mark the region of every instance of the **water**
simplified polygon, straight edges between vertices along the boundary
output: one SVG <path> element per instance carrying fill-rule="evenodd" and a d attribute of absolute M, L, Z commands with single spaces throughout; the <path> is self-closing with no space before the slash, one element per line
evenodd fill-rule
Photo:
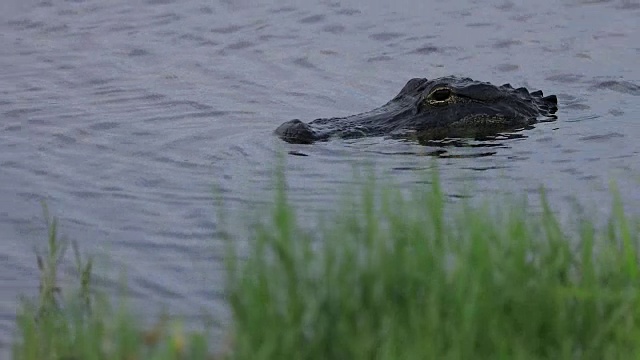
<path fill-rule="evenodd" d="M 527 194 L 534 199 L 540 186 L 545 186 L 552 201 L 561 209 L 571 209 L 574 197 L 594 214 L 606 214 L 609 206 L 609 181 L 615 178 L 629 210 L 640 214 L 640 141 L 640 78 L 639 3 L 635 1 L 536 1 L 521 5 L 508 1 L 429 2 L 412 0 L 386 1 L 297 2 L 132 0 L 12 1 L 0 4 L 0 275 L 0 341 L 6 344 L 11 340 L 18 294 L 34 294 L 38 287 L 34 248 L 43 248 L 46 233 L 41 204 L 44 200 L 60 221 L 62 232 L 88 252 L 104 255 L 98 285 L 115 291 L 124 270 L 136 304 L 152 314 L 163 304 L 173 313 L 196 317 L 203 309 L 226 322 L 228 315 L 222 294 L 224 277 L 221 251 L 213 239 L 217 231 L 212 187 L 216 184 L 229 209 L 256 208 L 271 201 L 272 171 L 278 152 L 295 151 L 309 156 L 286 156 L 287 173 L 293 201 L 311 213 L 334 208 L 341 187 L 352 181 L 353 165 L 373 161 L 378 172 L 390 174 L 401 187 L 419 181 L 423 170 L 438 165 L 448 194 L 457 195 L 471 182 L 474 194 Z M 517 137 L 471 147 L 426 147 L 411 143 L 377 138 L 321 143 L 310 146 L 284 144 L 272 135 L 273 129 L 286 120 L 347 115 L 375 108 L 392 98 L 410 77 L 443 77 L 452 73 L 494 83 L 509 83 L 558 95 L 560 106 L 558 122 L 541 124 Z"/>

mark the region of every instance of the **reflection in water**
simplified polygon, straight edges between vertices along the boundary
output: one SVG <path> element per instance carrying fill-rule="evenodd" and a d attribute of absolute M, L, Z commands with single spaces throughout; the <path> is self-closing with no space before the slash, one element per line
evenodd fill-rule
<path fill-rule="evenodd" d="M 416 144 L 431 148 L 438 148 L 433 150 L 427 149 L 422 149 L 414 151 L 405 151 L 401 150 L 395 151 L 363 150 L 365 152 L 379 155 L 392 156 L 429 156 L 445 158 L 469 158 L 490 156 L 496 154 L 496 152 L 479 151 L 462 153 L 455 153 L 456 148 L 460 148 L 467 150 L 482 148 L 491 148 L 495 147 L 508 148 L 506 141 L 516 139 L 526 139 L 527 135 L 516 133 L 503 133 L 474 139 L 464 138 L 449 138 L 438 140 L 424 140 L 418 141 L 410 139 L 401 139 L 390 137 L 377 137 L 375 141 L 383 142 L 391 139 L 411 145 Z M 289 150 L 288 154 L 296 156 L 310 156 L 302 150 Z M 340 143 L 341 139 L 328 140 Z M 304 145 L 310 147 L 313 145 Z"/>
<path fill-rule="evenodd" d="M 480 137 L 475 139 L 455 138 L 439 140 L 427 140 L 418 142 L 422 145 L 429 146 L 440 146 L 444 147 L 448 146 L 457 147 L 500 147 L 504 146 L 504 143 L 500 141 L 515 139 L 524 139 L 528 136 L 518 133 L 501 133 L 503 134 L 489 135 Z M 533 126 L 530 126 L 525 129 L 533 129 Z"/>
<path fill-rule="evenodd" d="M 379 176 L 391 176 L 400 187 L 421 182 L 419 174 L 438 164 L 446 191 L 454 196 L 468 182 L 481 194 L 517 193 L 536 198 L 541 184 L 559 210 L 568 209 L 566 198 L 576 194 L 595 213 L 608 211 L 608 182 L 614 177 L 632 212 L 640 210 L 640 193 L 633 177 L 639 175 L 638 90 L 637 42 L 639 9 L 616 2 L 542 1 L 504 5 L 504 1 L 431 3 L 413 0 L 359 2 L 351 1 L 272 5 L 250 1 L 79 1 L 27 1 L 18 6 L 0 5 L 0 235 L 0 341 L 11 337 L 18 293 L 34 293 L 38 288 L 32 247 L 42 244 L 46 232 L 41 215 L 42 199 L 60 219 L 62 231 L 88 252 L 106 255 L 99 286 L 116 290 L 122 266 L 142 312 L 155 313 L 153 304 L 167 305 L 171 312 L 197 316 L 203 308 L 221 320 L 229 316 L 223 299 L 223 254 L 214 238 L 218 232 L 212 190 L 215 186 L 229 211 L 260 208 L 272 202 L 273 167 L 281 153 L 309 156 L 285 156 L 290 199 L 301 206 L 303 218 L 336 207 L 343 187 L 354 182 L 354 166 L 373 163 Z M 560 106 L 557 123 L 541 123 L 525 132 L 478 140 L 451 140 L 427 143 L 384 138 L 331 141 L 305 146 L 284 144 L 271 133 L 285 119 L 351 115 L 365 111 L 391 98 L 407 79 L 422 76 L 433 78 L 452 74 L 486 79 L 494 83 L 517 83 L 559 94 Z"/>

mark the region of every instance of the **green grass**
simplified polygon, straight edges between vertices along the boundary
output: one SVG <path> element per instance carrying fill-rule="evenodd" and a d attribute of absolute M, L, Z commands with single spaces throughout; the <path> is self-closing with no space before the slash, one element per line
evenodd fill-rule
<path fill-rule="evenodd" d="M 362 196 L 319 229 L 305 230 L 297 226 L 295 210 L 288 205 L 285 193 L 280 189 L 270 221 L 259 228 L 246 261 L 230 260 L 228 286 L 234 317 L 235 359 L 250 359 L 635 359 L 640 358 L 640 289 L 638 279 L 638 226 L 625 217 L 619 199 L 614 202 L 612 219 L 605 231 L 597 231 L 588 221 L 581 221 L 573 231 L 563 229 L 545 202 L 541 214 L 529 214 L 523 206 L 498 204 L 475 207 L 462 204 L 448 207 L 436 177 L 431 189 L 417 189 L 409 196 L 371 183 L 362 189 Z"/>
<path fill-rule="evenodd" d="M 153 327 L 147 329 L 139 324 L 142 319 L 136 319 L 123 303 L 113 308 L 106 297 L 91 288 L 92 260 L 83 260 L 75 243 L 71 243 L 73 249 L 78 283 L 76 287 L 64 295 L 58 284 L 58 267 L 68 249 L 70 243 L 59 238 L 57 221 L 50 219 L 45 208 L 45 216 L 49 230 L 46 255 L 37 255 L 37 264 L 40 271 L 40 285 L 38 298 L 34 300 L 24 299 L 17 316 L 18 333 L 13 348 L 13 358 L 24 360 L 43 360 L 152 359 L 209 359 L 206 333 L 188 332 L 183 331 L 180 322 L 161 317 Z"/>
<path fill-rule="evenodd" d="M 227 330 L 232 341 L 223 358 L 236 359 L 640 359 L 640 288 L 638 264 L 640 227 L 638 221 L 624 214 L 620 199 L 614 192 L 612 214 L 606 226 L 596 228 L 585 218 L 573 224 L 560 224 L 543 198 L 543 209 L 533 214 L 524 204 L 487 201 L 487 205 L 448 204 L 435 175 L 431 187 L 416 187 L 410 195 L 403 195 L 391 187 L 368 183 L 331 218 L 325 218 L 317 228 L 299 227 L 295 209 L 288 203 L 282 176 L 273 206 L 254 231 L 248 249 L 237 247 L 242 239 L 228 238 L 227 293 L 234 325 Z M 79 276 L 78 290 L 63 300 L 57 290 L 55 269 L 63 250 L 56 239 L 56 223 L 50 223 L 49 256 L 40 259 L 43 285 L 36 303 L 25 302 L 18 317 L 19 332 L 14 348 L 15 359 L 199 359 L 212 358 L 207 334 L 176 331 L 164 323 L 151 330 L 139 327 L 124 307 L 113 308 L 91 290 L 91 262 L 76 257 Z"/>

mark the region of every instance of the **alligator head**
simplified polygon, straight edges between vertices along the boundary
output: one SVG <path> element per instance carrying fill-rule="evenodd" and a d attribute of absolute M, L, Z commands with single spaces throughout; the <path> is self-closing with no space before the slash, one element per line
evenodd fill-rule
<path fill-rule="evenodd" d="M 297 119 L 286 122 L 275 130 L 275 134 L 285 141 L 292 143 L 309 143 L 329 139 L 333 137 L 348 138 L 371 136 L 386 136 L 414 138 L 420 140 L 433 140 L 464 137 L 480 138 L 504 132 L 524 129 L 544 118 L 552 121 L 557 110 L 557 99 L 555 95 L 544 97 L 542 91 L 529 92 L 526 88 L 514 88 L 508 84 L 498 86 L 465 78 L 451 76 L 430 80 L 423 78 L 415 78 L 408 81 L 399 94 L 386 104 L 371 111 L 346 117 L 324 118 L 305 123 Z"/>

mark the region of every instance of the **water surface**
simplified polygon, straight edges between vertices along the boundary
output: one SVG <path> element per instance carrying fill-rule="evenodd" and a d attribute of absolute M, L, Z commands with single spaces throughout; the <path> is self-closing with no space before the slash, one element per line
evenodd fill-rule
<path fill-rule="evenodd" d="M 637 1 L 536 1 L 521 5 L 508 1 L 427 2 L 411 0 L 298 2 L 125 0 L 15 1 L 0 5 L 0 260 L 0 341 L 10 342 L 18 294 L 34 294 L 38 284 L 33 248 L 43 246 L 46 232 L 40 203 L 44 200 L 59 219 L 64 234 L 89 252 L 108 256 L 97 284 L 115 290 L 124 268 L 134 299 L 152 314 L 159 304 L 168 305 L 172 313 L 196 316 L 204 309 L 220 319 L 229 319 L 223 296 L 223 263 L 214 239 L 217 229 L 211 188 L 216 183 L 229 210 L 271 203 L 272 171 L 279 152 L 298 152 L 309 156 L 285 156 L 291 199 L 309 214 L 334 208 L 341 188 L 352 181 L 353 164 L 374 163 L 376 170 L 404 186 L 420 181 L 423 170 L 438 165 L 448 194 L 457 195 L 471 182 L 474 194 L 528 194 L 535 200 L 540 185 L 546 187 L 552 202 L 560 209 L 571 209 L 574 197 L 594 214 L 606 214 L 610 203 L 609 182 L 615 178 L 629 210 L 640 214 L 640 141 L 639 5 Z M 310 146 L 285 144 L 272 135 L 273 129 L 286 120 L 348 115 L 377 107 L 392 98 L 411 77 L 441 77 L 453 74 L 496 83 L 509 83 L 558 95 L 560 106 L 557 122 L 541 124 L 515 137 L 464 147 L 422 146 L 414 143 L 378 138 L 319 143 Z"/>

